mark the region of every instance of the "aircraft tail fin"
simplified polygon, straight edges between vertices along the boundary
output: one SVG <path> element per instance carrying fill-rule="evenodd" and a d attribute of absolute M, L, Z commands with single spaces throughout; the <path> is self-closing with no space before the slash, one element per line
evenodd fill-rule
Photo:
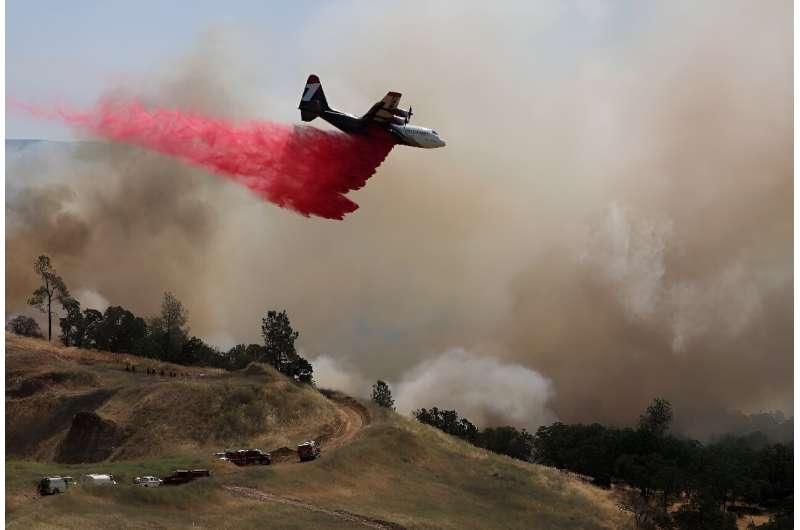
<path fill-rule="evenodd" d="M 321 112 L 330 108 L 327 101 L 319 79 L 315 74 L 309 76 L 298 108 L 301 110 L 301 117 L 303 121 L 311 121 L 317 117 Z"/>

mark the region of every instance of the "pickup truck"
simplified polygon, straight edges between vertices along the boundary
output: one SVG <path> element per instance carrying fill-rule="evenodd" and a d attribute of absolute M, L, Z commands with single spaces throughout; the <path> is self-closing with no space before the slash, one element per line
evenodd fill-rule
<path fill-rule="evenodd" d="M 258 449 L 242 449 L 240 450 L 230 450 L 225 452 L 225 458 L 236 465 L 240 466 L 256 464 L 265 465 L 271 464 L 272 460 L 270 453 L 265 453 Z"/>
<path fill-rule="evenodd" d="M 190 482 L 197 478 L 210 477 L 210 472 L 205 469 L 196 469 L 192 470 L 177 470 L 170 475 L 162 479 L 162 485 L 178 485 Z"/>

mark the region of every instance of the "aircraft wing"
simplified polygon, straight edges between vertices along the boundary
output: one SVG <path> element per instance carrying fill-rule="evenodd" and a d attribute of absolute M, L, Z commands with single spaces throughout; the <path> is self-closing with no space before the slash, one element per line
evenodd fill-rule
<path fill-rule="evenodd" d="M 395 116 L 400 115 L 405 112 L 397 108 L 402 94 L 395 92 L 388 92 L 386 96 L 380 101 L 374 104 L 362 119 L 369 121 L 386 122 L 392 121 Z"/>

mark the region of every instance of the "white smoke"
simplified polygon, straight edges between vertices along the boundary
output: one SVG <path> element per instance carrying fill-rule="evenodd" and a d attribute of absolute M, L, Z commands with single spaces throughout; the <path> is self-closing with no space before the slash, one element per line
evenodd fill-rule
<path fill-rule="evenodd" d="M 239 343 L 234 336 L 226 332 L 218 330 L 201 338 L 208 343 L 211 344 L 224 351 L 230 350 Z"/>
<path fill-rule="evenodd" d="M 311 360 L 314 372 L 314 380 L 318 387 L 322 388 L 338 390 L 353 396 L 362 397 L 368 397 L 370 393 L 371 383 L 357 371 L 338 362 L 333 358 L 327 355 L 323 355 Z"/>
<path fill-rule="evenodd" d="M 110 305 L 109 301 L 100 293 L 94 290 L 85 288 L 78 291 L 75 296 L 80 303 L 83 309 L 95 309 L 103 313 Z"/>
<path fill-rule="evenodd" d="M 670 280 L 668 266 L 670 255 L 681 255 L 683 251 L 674 231 L 674 223 L 666 217 L 639 212 L 636 216 L 616 203 L 612 203 L 603 222 L 593 229 L 582 259 L 601 273 L 605 281 L 611 285 L 628 313 L 641 321 L 657 327 L 666 319 L 670 323 L 672 349 L 676 354 L 685 352 L 693 339 L 702 336 L 713 329 L 728 339 L 734 339 L 745 330 L 749 322 L 760 316 L 763 310 L 762 292 L 766 278 L 754 272 L 754 268 L 739 261 L 733 261 L 711 275 L 696 279 Z"/>
<path fill-rule="evenodd" d="M 459 348 L 451 350 L 420 363 L 405 373 L 399 381 L 388 381 L 394 397 L 397 411 L 403 414 L 410 414 L 414 409 L 436 407 L 454 410 L 480 427 L 508 425 L 534 430 L 541 425 L 552 423 L 557 417 L 547 405 L 553 394 L 551 382 L 535 371 L 517 364 L 505 364 L 492 357 L 481 357 Z M 315 380 L 320 387 L 336 389 L 354 395 L 364 397 L 369 395 L 373 383 L 355 370 L 347 368 L 329 356 L 322 356 L 312 360 Z"/>
<path fill-rule="evenodd" d="M 480 427 L 503 425 L 509 424 L 534 430 L 541 425 L 552 423 L 557 418 L 547 405 L 553 394 L 551 382 L 536 371 L 516 364 L 505 364 L 493 357 L 481 357 L 461 349 L 454 349 L 421 363 L 408 372 L 396 386 L 394 394 L 398 412 L 409 413 L 416 408 L 436 406 L 440 408 L 453 409 Z"/>
<path fill-rule="evenodd" d="M 611 203 L 606 218 L 602 224 L 594 230 L 584 260 L 597 267 L 616 288 L 619 296 L 630 313 L 640 318 L 651 317 L 663 300 L 664 278 L 666 267 L 664 262 L 666 250 L 673 234 L 673 226 L 671 220 L 643 215 L 633 217 L 622 207 L 615 203 Z"/>

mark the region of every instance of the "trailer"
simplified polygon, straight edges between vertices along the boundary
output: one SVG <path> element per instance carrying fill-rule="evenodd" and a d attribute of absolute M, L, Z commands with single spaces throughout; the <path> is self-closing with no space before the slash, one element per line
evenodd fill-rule
<path fill-rule="evenodd" d="M 117 485 L 117 483 L 113 476 L 108 474 L 88 474 L 82 476 L 80 480 L 82 485 L 107 486 L 113 486 Z"/>

